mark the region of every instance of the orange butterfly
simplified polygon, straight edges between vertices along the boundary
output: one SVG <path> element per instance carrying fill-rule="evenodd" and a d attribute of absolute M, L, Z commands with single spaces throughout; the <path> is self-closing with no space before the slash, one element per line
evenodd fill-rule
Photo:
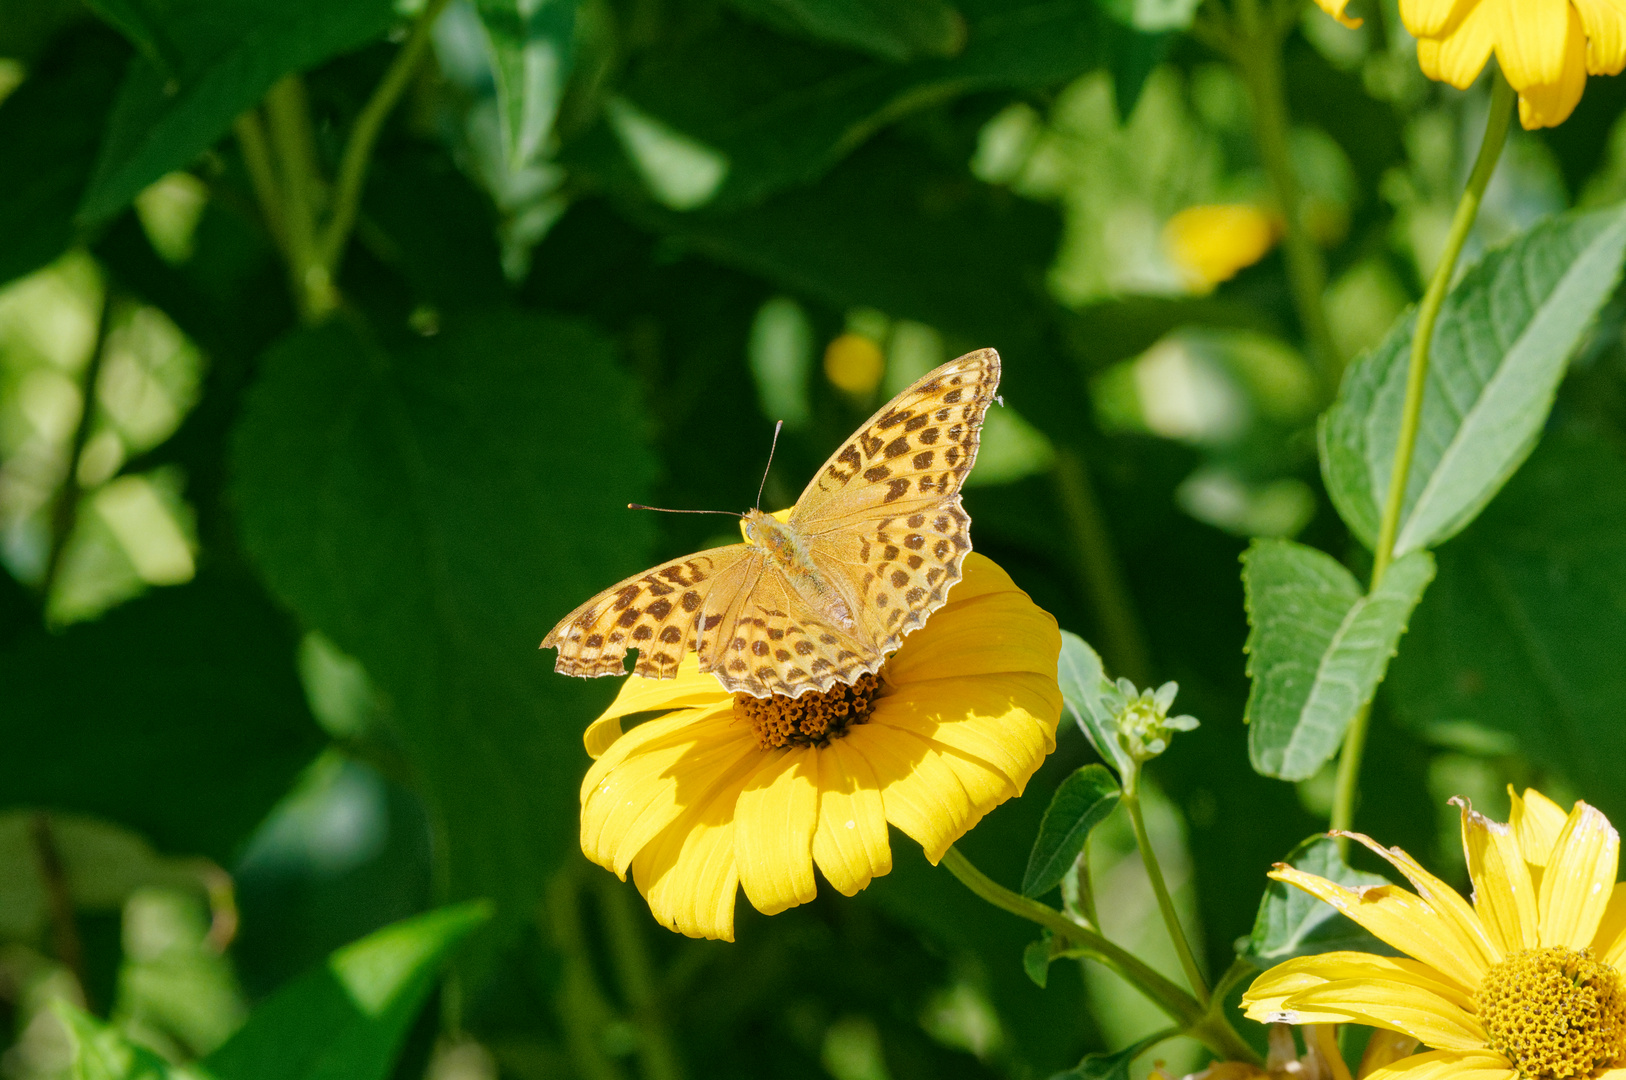
<path fill-rule="evenodd" d="M 727 690 L 763 697 L 821 691 L 880 669 L 887 655 L 944 603 L 971 545 L 959 491 L 978 451 L 981 423 L 1000 381 L 1000 358 L 995 350 L 983 348 L 932 370 L 875 414 L 820 468 L 784 521 L 755 509 L 742 515 L 749 542 L 717 548 L 667 562 L 599 593 L 560 621 L 541 645 L 558 648 L 557 672 L 584 677 L 623 674 L 626 650 L 637 648 L 636 675 L 673 678 L 685 652 L 698 651 L 700 670 L 712 672 Z"/>

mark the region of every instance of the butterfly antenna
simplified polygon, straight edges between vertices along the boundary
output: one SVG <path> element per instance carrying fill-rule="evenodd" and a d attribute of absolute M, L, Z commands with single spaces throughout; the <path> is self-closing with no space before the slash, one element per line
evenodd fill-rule
<path fill-rule="evenodd" d="M 642 504 L 629 503 L 626 508 L 637 510 L 646 510 L 662 512 L 694 514 L 719 514 L 729 516 L 743 517 L 744 515 L 730 511 L 699 510 L 689 509 L 676 509 L 655 507 Z"/>
<path fill-rule="evenodd" d="M 762 493 L 764 489 L 767 476 L 770 469 L 780 432 L 783 426 L 783 421 L 779 420 L 776 424 L 770 448 L 770 452 L 767 465 L 765 468 L 762 480 L 759 484 L 759 490 L 755 506 L 759 511 Z"/>

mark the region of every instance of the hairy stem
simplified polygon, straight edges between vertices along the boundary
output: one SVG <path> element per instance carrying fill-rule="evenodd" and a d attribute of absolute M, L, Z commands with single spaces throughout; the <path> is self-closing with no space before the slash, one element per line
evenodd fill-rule
<path fill-rule="evenodd" d="M 1140 799 L 1137 792 L 1125 790 L 1121 796 L 1130 818 L 1137 845 L 1164 922 L 1175 949 L 1183 971 L 1200 1005 L 1206 1007 L 1209 1000 L 1209 992 L 1181 924 L 1144 822 Z"/>
<path fill-rule="evenodd" d="M 1379 528 L 1369 592 L 1376 590 L 1392 561 L 1419 429 L 1434 328 L 1454 274 L 1455 268 L 1506 140 L 1516 94 L 1498 70 L 1495 77 L 1484 139 L 1452 222 L 1443 253 L 1419 305 L 1412 342 L 1399 433 Z M 1330 828 L 1344 831 L 1352 826 L 1362 757 L 1370 723 L 1370 706 L 1357 713 L 1346 734 L 1338 766 Z"/>

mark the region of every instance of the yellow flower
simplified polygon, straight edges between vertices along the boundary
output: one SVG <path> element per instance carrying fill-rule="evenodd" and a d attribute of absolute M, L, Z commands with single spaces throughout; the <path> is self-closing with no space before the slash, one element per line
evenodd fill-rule
<path fill-rule="evenodd" d="M 611 707 L 588 728 L 584 742 L 595 761 L 581 785 L 581 843 L 587 857 L 625 878 L 629 870 L 660 923 L 690 936 L 732 939 L 736 893 L 742 886 L 752 905 L 769 915 L 815 898 L 815 864 L 830 884 L 849 897 L 892 869 L 888 822 L 919 843 L 933 864 L 989 811 L 1020 791 L 1052 749 L 1063 700 L 1056 679 L 1061 637 L 1054 618 L 1034 604 L 993 561 L 972 552 L 946 603 L 892 655 L 878 675 L 820 694 L 762 699 L 728 693 L 689 656 L 671 681 L 630 678 Z M 665 713 L 622 733 L 623 718 L 655 711 Z"/>
<path fill-rule="evenodd" d="M 1270 875 L 1319 897 L 1407 956 L 1336 952 L 1290 960 L 1263 974 L 1243 997 L 1248 1016 L 1260 1021 L 1305 1024 L 1360 1023 L 1415 1038 L 1432 1050 L 1401 1058 L 1369 1074 L 1375 1080 L 1515 1080 L 1626 1080 L 1626 884 L 1616 885 L 1620 837 L 1601 812 L 1579 801 L 1569 814 L 1531 788 L 1520 798 L 1512 790 L 1511 823 L 1490 822 L 1461 801 L 1463 842 L 1474 893 L 1471 904 L 1399 849 L 1383 849 L 1364 835 L 1348 834 L 1390 862 L 1416 889 L 1415 894 L 1392 884 L 1354 890 L 1280 864 Z"/>
<path fill-rule="evenodd" d="M 1426 76 L 1465 90 L 1478 76 L 1493 50 L 1504 75 L 1520 96 L 1520 121 L 1527 130 L 1558 125 L 1570 115 L 1582 95 L 1587 75 L 1615 75 L 1626 66 L 1626 3 L 1621 0 L 1401 0 L 1400 12 L 1404 25 L 1418 40 L 1418 63 Z M 1349 0 L 1316 0 L 1323 9 L 1348 26 L 1361 24 L 1343 14 Z"/>
<path fill-rule="evenodd" d="M 885 359 L 879 345 L 869 337 L 849 331 L 833 339 L 827 347 L 824 359 L 824 370 L 830 382 L 844 392 L 854 396 L 866 396 L 878 386 L 884 373 Z"/>
<path fill-rule="evenodd" d="M 1193 206 L 1178 212 L 1165 225 L 1163 235 L 1164 246 L 1172 261 L 1183 271 L 1194 288 L 1206 292 L 1259 260 L 1274 246 L 1279 235 L 1279 224 L 1274 216 L 1250 204 Z"/>

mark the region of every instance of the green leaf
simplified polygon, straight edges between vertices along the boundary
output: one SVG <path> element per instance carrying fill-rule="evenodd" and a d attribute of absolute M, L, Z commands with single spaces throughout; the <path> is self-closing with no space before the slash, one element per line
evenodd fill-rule
<path fill-rule="evenodd" d="M 574 58 L 577 0 L 543 0 L 539 3 L 516 0 L 478 0 L 475 8 L 486 31 L 492 65 L 504 152 L 509 169 L 515 172 L 533 160 L 552 131 Z"/>
<path fill-rule="evenodd" d="M 1397 715 L 1410 727 L 1424 734 L 1467 721 L 1513 735 L 1523 757 L 1568 778 L 1586 798 L 1614 816 L 1626 814 L 1626 741 L 1620 737 L 1622 715 L 1626 715 L 1626 483 L 1626 461 L 1616 444 L 1599 436 L 1559 429 L 1547 436 L 1526 465 L 1473 525 L 1439 551 L 1439 577 L 1416 612 L 1403 656 L 1396 662 L 1389 686 Z"/>
<path fill-rule="evenodd" d="M 257 103 L 282 75 L 305 70 L 382 36 L 395 18 L 392 0 L 354 0 L 336 4 L 323 0 L 174 0 L 161 23 L 179 63 L 171 73 L 144 56 L 132 63 L 120 88 L 96 165 L 77 215 L 87 225 L 99 223 L 119 212 L 146 186 L 168 172 L 187 168 L 230 129 L 236 116 Z"/>
<path fill-rule="evenodd" d="M 490 918 L 490 905 L 476 901 L 443 908 L 393 924 L 334 952 L 327 964 L 283 987 L 251 1014 L 244 1026 L 203 1063 L 218 1080 L 382 1080 L 390 1074 L 399 1047 L 433 985 L 440 967 L 461 941 Z"/>
<path fill-rule="evenodd" d="M 1294 957 L 1339 950 L 1351 950 L 1388 954 L 1393 951 L 1330 905 L 1296 887 L 1272 879 L 1265 890 L 1250 937 L 1238 941 L 1238 953 L 1263 968 Z M 1287 865 L 1352 889 L 1390 884 L 1383 876 L 1353 869 L 1343 861 L 1337 842 L 1325 835 L 1312 836 L 1298 845 L 1282 860 Z"/>
<path fill-rule="evenodd" d="M 0 725 L 7 749 L 0 757 L 0 807 L 48 807 L 97 815 L 135 829 L 164 851 L 202 854 L 225 862 L 319 751 L 325 739 L 309 713 L 293 662 L 298 638 L 256 586 L 206 572 L 190 584 L 157 590 L 117 608 L 95 623 L 76 625 L 60 635 L 32 629 L 0 651 Z"/>
<path fill-rule="evenodd" d="M 1290 541 L 1258 540 L 1245 552 L 1243 577 L 1250 624 L 1247 673 L 1253 680 L 1247 704 L 1250 760 L 1257 772 L 1293 782 L 1311 777 L 1334 753 L 1356 712 L 1370 702 L 1413 610 L 1434 573 L 1434 562 L 1428 551 L 1413 552 L 1392 564 L 1375 594 L 1365 595 L 1349 571 L 1325 553 Z"/>
<path fill-rule="evenodd" d="M 178 71 L 183 61 L 165 26 L 165 13 L 163 4 L 154 0 L 86 0 L 86 6 L 110 26 L 126 37 L 137 50 L 168 76 L 173 77 Z"/>
<path fill-rule="evenodd" d="M 1074 1068 L 1051 1075 L 1050 1080 L 1128 1080 L 1131 1066 L 1135 1059 L 1152 1047 L 1170 1037 L 1174 1032 L 1159 1032 L 1125 1049 L 1112 1053 L 1089 1054 Z"/>
<path fill-rule="evenodd" d="M 966 23 L 954 6 L 944 0 L 732 0 L 736 9 L 782 31 L 801 32 L 819 40 L 864 51 L 881 59 L 902 62 L 924 56 L 946 57 L 955 55 L 966 43 Z"/>
<path fill-rule="evenodd" d="M 196 1068 L 173 1066 L 152 1051 L 127 1039 L 118 1029 L 103 1024 L 66 1000 L 58 999 L 52 1003 L 53 1010 L 68 1031 L 72 1044 L 73 1055 L 70 1073 L 72 1080 L 209 1080 L 206 1073 Z"/>
<path fill-rule="evenodd" d="M 1075 633 L 1062 630 L 1062 651 L 1058 660 L 1058 682 L 1064 696 L 1064 707 L 1083 731 L 1100 757 L 1112 764 L 1122 776 L 1134 769 L 1136 765 L 1117 740 L 1116 715 L 1111 702 L 1119 696 L 1113 683 L 1106 677 L 1102 660 L 1092 647 Z"/>
<path fill-rule="evenodd" d="M 1024 972 L 1035 985 L 1043 990 L 1047 985 L 1049 967 L 1052 959 L 1053 939 L 1051 932 L 1045 928 L 1040 938 L 1031 942 L 1024 948 L 1022 960 Z"/>
<path fill-rule="evenodd" d="M 1567 214 L 1538 225 L 1508 247 L 1491 253 L 1470 270 L 1444 301 L 1435 333 L 1419 431 L 1395 547 L 1396 556 L 1437 545 L 1471 522 L 1530 453 L 1551 408 L 1557 386 L 1585 329 L 1616 286 L 1626 248 L 1626 208 Z M 1375 543 L 1398 435 L 1415 315 L 1407 314 L 1378 347 L 1353 363 L 1320 429 L 1321 463 L 1328 490 L 1345 521 L 1369 548 Z"/>
<path fill-rule="evenodd" d="M 1066 779 L 1058 789 L 1045 813 L 1024 874 L 1021 891 L 1024 896 L 1034 898 L 1044 895 L 1059 884 L 1084 848 L 1091 831 L 1109 815 L 1117 804 L 1120 794 L 1119 782 L 1105 766 L 1093 763 L 1077 770 Z"/>
<path fill-rule="evenodd" d="M 637 391 L 603 338 L 579 324 L 537 315 L 492 310 L 448 312 L 436 337 L 389 348 L 342 323 L 294 334 L 269 351 L 238 425 L 231 458 L 242 539 L 277 595 L 365 669 L 391 703 L 405 751 L 442 836 L 442 880 L 451 898 L 490 896 L 506 929 L 530 917 L 545 880 L 575 834 L 576 788 L 587 763 L 579 733 L 616 687 L 611 680 L 578 681 L 552 673 L 553 655 L 535 648 L 552 624 L 589 595 L 646 566 L 650 517 L 626 512 L 653 473 Z"/>
<path fill-rule="evenodd" d="M 63 253 L 75 240 L 74 214 L 90 174 L 128 49 L 109 32 L 68 34 L 63 43 L 40 61 L 23 84 L 0 104 L 0 217 L 0 284 L 39 268 Z"/>

